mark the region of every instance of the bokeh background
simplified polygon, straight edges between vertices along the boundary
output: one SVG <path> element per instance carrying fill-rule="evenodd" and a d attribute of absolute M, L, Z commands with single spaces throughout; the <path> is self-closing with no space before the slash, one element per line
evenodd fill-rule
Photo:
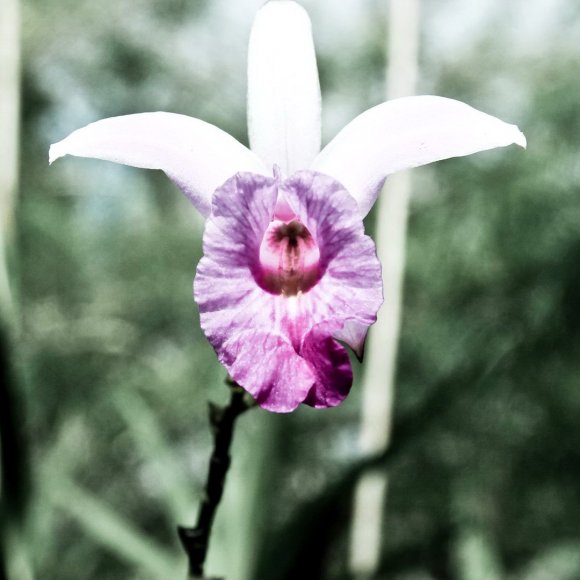
<path fill-rule="evenodd" d="M 103 117 L 153 110 L 180 112 L 212 122 L 245 142 L 245 58 L 250 25 L 261 0 L 100 0 L 21 0 L 21 104 L 20 183 L 15 203 L 14 241 L 8 249 L 13 310 L 3 329 L 2 448 L 2 573 L 8 580 L 138 580 L 184 578 L 186 564 L 176 538 L 175 524 L 192 524 L 202 492 L 211 442 L 206 415 L 206 400 L 225 401 L 224 373 L 200 330 L 190 287 L 200 254 L 203 222 L 162 174 L 70 157 L 48 168 L 48 146 L 76 128 Z M 381 565 L 375 578 L 403 580 L 580 580 L 580 6 L 576 0 L 422 0 L 419 92 L 455 97 L 520 126 L 529 138 L 527 152 L 514 147 L 414 170 L 392 452 L 381 465 L 390 470 Z M 233 452 L 234 463 L 210 552 L 209 572 L 231 580 L 350 579 L 347 562 L 353 483 L 362 469 L 358 449 L 360 390 L 356 386 L 342 407 L 321 412 L 306 408 L 278 417 L 256 408 L 240 419 Z M 313 20 L 323 94 L 324 143 L 359 112 L 384 100 L 388 3 L 376 0 L 303 0 Z M 371 215 L 366 223 L 370 233 L 378 226 Z M 365 370 L 356 366 L 357 383 Z"/>

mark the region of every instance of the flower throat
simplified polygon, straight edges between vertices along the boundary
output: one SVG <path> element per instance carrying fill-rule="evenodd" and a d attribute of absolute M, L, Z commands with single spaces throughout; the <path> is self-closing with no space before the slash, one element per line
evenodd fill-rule
<path fill-rule="evenodd" d="M 260 248 L 260 265 L 257 280 L 262 288 L 272 294 L 288 296 L 294 296 L 308 291 L 317 283 L 320 277 L 320 251 L 313 237 L 305 225 L 296 220 L 286 222 L 273 220 L 265 233 Z"/>

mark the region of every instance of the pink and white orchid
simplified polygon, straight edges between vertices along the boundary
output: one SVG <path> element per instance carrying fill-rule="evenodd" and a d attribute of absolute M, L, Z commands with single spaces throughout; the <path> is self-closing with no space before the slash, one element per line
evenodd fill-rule
<path fill-rule="evenodd" d="M 193 295 L 199 307 L 203 330 L 231 377 L 248 391 L 265 410 L 290 412 L 302 403 L 317 407 L 337 406 L 347 395 L 352 383 L 352 370 L 343 341 L 361 358 L 368 328 L 373 324 L 382 301 L 381 271 L 372 240 L 364 234 L 363 218 L 370 211 L 388 175 L 401 170 L 514 143 L 525 147 L 525 138 L 518 128 L 455 100 L 433 96 L 405 97 L 378 105 L 357 117 L 320 152 L 321 118 L 320 90 L 310 21 L 304 9 L 292 0 L 270 0 L 258 11 L 250 37 L 248 65 L 248 121 L 251 150 L 215 126 L 187 116 L 162 112 L 138 114 L 101 120 L 76 131 L 50 148 L 50 162 L 68 154 L 102 159 L 137 167 L 163 170 L 207 220 L 203 240 L 204 258 L 198 263 Z"/>

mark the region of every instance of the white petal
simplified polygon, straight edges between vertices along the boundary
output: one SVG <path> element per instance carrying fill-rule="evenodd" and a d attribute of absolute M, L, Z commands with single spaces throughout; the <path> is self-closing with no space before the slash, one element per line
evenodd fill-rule
<path fill-rule="evenodd" d="M 154 112 L 109 118 L 90 124 L 83 128 L 75 131 L 63 140 L 51 146 L 49 154 L 50 163 L 67 154 L 106 160 L 136 167 L 163 170 L 191 201 L 196 208 L 206 217 L 211 212 L 211 199 L 215 190 L 238 171 L 250 171 L 256 173 L 267 173 L 266 167 L 254 154 L 228 134 L 209 123 L 183 115 L 161 112 Z"/>
<path fill-rule="evenodd" d="M 395 172 L 448 158 L 468 155 L 480 151 L 515 144 L 526 147 L 526 138 L 515 125 L 511 125 L 456 100 L 433 96 L 416 96 L 397 99 L 384 103 L 366 111 L 351 122 L 327 145 L 313 163 L 312 169 L 329 175 L 341 182 L 357 201 L 362 215 L 366 215 L 374 203 L 387 176 Z"/>
<path fill-rule="evenodd" d="M 320 88 L 310 20 L 306 12 L 301 6 L 290 0 L 270 0 L 257 12 L 250 38 L 248 60 L 248 126 L 251 149 L 270 165 L 277 164 L 285 175 L 289 175 L 300 169 L 308 168 L 320 150 L 321 128 L 321 105 Z"/>

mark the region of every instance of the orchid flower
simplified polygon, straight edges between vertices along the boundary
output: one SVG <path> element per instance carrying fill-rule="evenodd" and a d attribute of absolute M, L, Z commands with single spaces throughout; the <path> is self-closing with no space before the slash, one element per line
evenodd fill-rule
<path fill-rule="evenodd" d="M 362 221 L 375 202 L 388 175 L 401 170 L 514 143 L 525 147 L 525 138 L 518 128 L 455 100 L 434 96 L 407 97 L 385 102 L 359 115 L 321 151 L 321 98 L 311 26 L 307 12 L 293 0 L 269 0 L 257 13 L 250 37 L 248 63 L 248 118 L 250 150 L 218 128 L 199 119 L 161 111 L 103 119 L 76 131 L 50 148 L 50 162 L 68 154 L 164 171 L 206 219 L 201 260 L 194 280 L 194 298 L 199 308 L 202 329 L 231 377 L 255 398 L 265 410 L 289 413 L 302 403 L 318 408 L 336 406 L 348 395 L 354 377 L 345 344 L 361 359 L 368 328 L 373 324 L 382 301 L 381 269 L 372 240 L 365 235 Z"/>

